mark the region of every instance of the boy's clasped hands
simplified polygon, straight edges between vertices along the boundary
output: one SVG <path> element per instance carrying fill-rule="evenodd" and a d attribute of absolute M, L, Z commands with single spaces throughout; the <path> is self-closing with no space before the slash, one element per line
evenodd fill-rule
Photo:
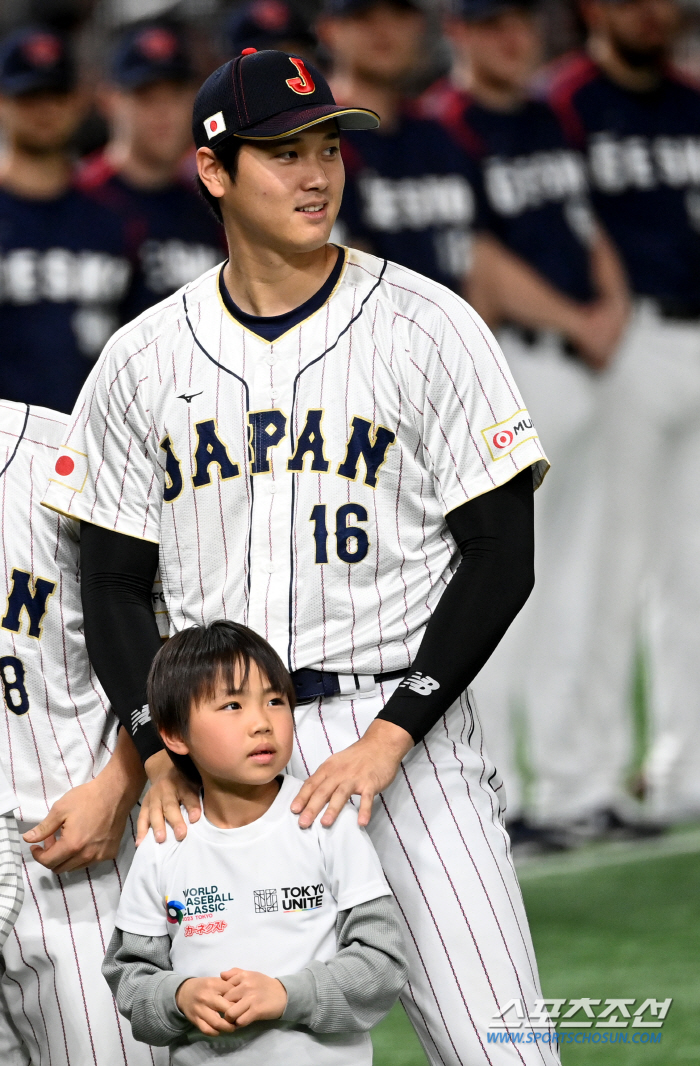
<path fill-rule="evenodd" d="M 180 1011 L 206 1036 L 215 1036 L 220 1033 L 229 1033 L 257 1021 L 279 1019 L 283 1014 L 287 1001 L 287 991 L 279 980 L 258 972 L 234 968 L 221 973 L 220 977 L 191 978 L 183 982 L 176 993 L 176 1003 Z"/>

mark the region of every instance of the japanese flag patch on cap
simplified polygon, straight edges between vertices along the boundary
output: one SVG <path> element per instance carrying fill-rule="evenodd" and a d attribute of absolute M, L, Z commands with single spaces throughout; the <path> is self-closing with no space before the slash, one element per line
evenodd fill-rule
<path fill-rule="evenodd" d="M 207 135 L 210 140 L 214 137 L 223 132 L 226 131 L 226 124 L 224 119 L 223 112 L 219 111 L 205 120 L 204 125 Z"/>

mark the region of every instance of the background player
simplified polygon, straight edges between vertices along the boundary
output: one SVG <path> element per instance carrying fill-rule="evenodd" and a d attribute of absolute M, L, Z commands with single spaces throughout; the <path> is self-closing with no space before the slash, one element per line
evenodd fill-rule
<path fill-rule="evenodd" d="M 49 30 L 32 28 L 17 32 L 0 44 L 0 119 L 6 146 L 0 161 L 0 265 L 3 283 L 0 299 L 0 331 L 4 342 L 0 362 L 0 396 L 70 410 L 92 363 L 108 337 L 121 320 L 121 305 L 130 282 L 131 272 L 123 223 L 120 217 L 71 188 L 73 165 L 69 146 L 84 113 L 85 101 L 77 87 L 75 69 L 63 38 Z"/>
<path fill-rule="evenodd" d="M 427 32 L 426 16 L 418 0 L 331 0 L 317 24 L 318 35 L 333 59 L 331 83 L 336 100 L 370 108 L 381 117 L 381 127 L 374 133 L 345 132 L 343 142 L 346 182 L 336 235 L 347 243 L 386 257 L 460 291 L 469 263 L 471 229 L 475 214 L 475 198 L 471 180 L 475 168 L 437 122 L 410 115 L 404 90 L 421 64 Z"/>
<path fill-rule="evenodd" d="M 298 55 L 314 63 L 318 43 L 314 33 L 298 5 L 284 0 L 276 0 L 272 4 L 267 0 L 250 0 L 250 2 L 237 4 L 232 10 L 225 27 L 225 42 L 228 56 L 239 55 L 245 48 L 276 49 Z"/>
<path fill-rule="evenodd" d="M 460 65 L 471 72 L 468 92 L 437 85 L 421 102 L 423 110 L 440 117 L 454 138 L 480 167 L 484 202 L 468 287 L 474 305 L 494 327 L 500 323 L 499 340 L 554 465 L 537 510 L 538 579 L 535 592 L 522 615 L 474 685 L 478 701 L 488 710 L 486 731 L 491 753 L 505 781 L 512 838 L 563 844 L 563 834 L 543 836 L 512 820 L 521 812 L 521 782 L 515 766 L 513 709 L 526 707 L 528 756 L 533 773 L 532 816 L 540 826 L 561 825 L 581 815 L 582 797 L 569 792 L 570 762 L 577 758 L 576 729 L 581 670 L 580 645 L 592 575 L 591 550 L 595 529 L 590 522 L 599 493 L 599 477 L 591 462 L 592 427 L 596 411 L 597 382 L 592 371 L 606 367 L 621 337 L 629 309 L 624 273 L 612 245 L 592 216 L 583 158 L 569 147 L 558 120 L 546 103 L 531 98 L 530 83 L 543 49 L 540 26 L 530 0 L 465 0 L 447 28 Z"/>
<path fill-rule="evenodd" d="M 539 990 L 527 925 L 499 814 L 497 773 L 482 750 L 480 725 L 465 690 L 532 589 L 532 496 L 547 467 L 532 425 L 493 338 L 460 297 L 404 268 L 326 243 L 342 197 L 343 176 L 336 125 L 372 126 L 372 112 L 336 106 L 320 73 L 297 57 L 266 51 L 237 58 L 210 77 L 198 94 L 193 123 L 202 183 L 222 211 L 232 258 L 123 330 L 104 354 L 80 401 L 61 456 L 77 456 L 74 471 L 53 479 L 45 503 L 83 519 L 86 631 L 91 655 L 154 777 L 161 759 L 144 702 L 145 665 L 156 644 L 155 625 L 146 626 L 147 598 L 119 605 L 118 590 L 136 572 L 144 590 L 161 554 L 165 592 L 175 629 L 225 614 L 254 626 L 288 659 L 297 692 L 295 770 L 311 776 L 293 807 L 306 827 L 328 802 L 323 824 L 330 824 L 351 793 L 361 795 L 359 820 L 366 824 L 379 791 L 370 830 L 409 932 L 410 977 L 404 1002 L 432 1062 L 555 1063 L 557 1052 L 540 1042 L 487 1049 L 486 1033 L 500 1004 L 518 996 L 533 1010 Z M 176 797 L 171 775 L 151 790 L 150 811 Z"/>
<path fill-rule="evenodd" d="M 79 187 L 120 215 L 127 226 L 131 251 L 138 267 L 123 312 L 123 321 L 132 318 L 221 260 L 224 253 L 219 226 L 194 190 L 194 175 L 188 172 L 182 160 L 191 145 L 191 112 L 195 89 L 195 75 L 183 34 L 170 23 L 150 22 L 125 30 L 114 46 L 110 67 L 111 85 L 103 88 L 99 98 L 110 123 L 110 140 L 105 149 L 84 162 L 79 174 Z"/>
<path fill-rule="evenodd" d="M 550 96 L 574 144 L 587 151 L 595 208 L 618 247 L 639 303 L 624 351 L 605 380 L 597 438 L 601 446 L 606 506 L 583 682 L 585 734 L 580 734 L 578 769 L 565 785 L 571 793 L 595 785 L 601 803 L 618 802 L 633 749 L 629 700 L 642 597 L 652 579 L 656 593 L 655 623 L 650 638 L 653 683 L 654 741 L 647 772 L 653 813 L 664 821 L 700 814 L 698 703 L 700 668 L 694 634 L 700 609 L 700 495 L 697 490 L 697 458 L 700 442 L 700 204 L 694 160 L 700 148 L 700 92 L 669 67 L 669 53 L 679 27 L 681 9 L 671 0 L 590 1 L 582 7 L 590 32 L 589 55 L 576 55 L 559 68 Z"/>
<path fill-rule="evenodd" d="M 145 1066 L 164 1054 L 137 1044 L 120 1018 L 99 970 L 113 926 L 122 882 L 134 852 L 132 811 L 145 780 L 133 743 L 119 725 L 89 664 L 83 639 L 80 594 L 79 533 L 77 523 L 40 507 L 41 495 L 53 471 L 66 417 L 50 410 L 2 401 L 0 405 L 0 534 L 3 560 L 1 600 L 5 606 L 0 625 L 0 676 L 4 740 L 0 763 L 16 795 L 18 824 L 23 840 L 24 903 L 2 952 L 0 987 L 0 1061 L 11 1064 L 50 1062 L 58 1066 L 91 1062 L 99 1066 Z"/>

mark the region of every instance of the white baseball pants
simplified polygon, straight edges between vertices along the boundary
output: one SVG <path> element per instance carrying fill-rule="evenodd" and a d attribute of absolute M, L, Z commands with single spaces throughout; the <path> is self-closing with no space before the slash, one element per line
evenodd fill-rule
<path fill-rule="evenodd" d="M 591 462 L 592 428 L 596 411 L 596 375 L 565 353 L 555 335 L 545 335 L 535 344 L 528 347 L 515 331 L 503 330 L 498 338 L 552 466 L 535 498 L 536 584 L 530 599 L 473 685 L 483 720 L 487 745 L 505 785 L 509 819 L 522 814 L 524 805 L 533 819 L 547 824 L 576 818 L 592 805 L 585 768 L 581 764 L 580 703 L 587 629 L 590 614 L 591 580 L 600 488 L 597 471 Z M 525 805 L 521 777 L 515 762 L 514 711 L 522 715 L 527 744 L 526 757 L 533 774 L 532 792 Z"/>
<path fill-rule="evenodd" d="M 24 902 L 14 929 L 5 945 L 0 962 L 0 1063 L 4 1066 L 164 1066 L 168 1061 L 167 1048 L 152 1048 L 133 1039 L 129 1023 L 118 1014 L 115 1002 L 100 969 L 113 928 L 121 887 L 133 856 L 135 817 L 131 816 L 117 860 L 57 876 L 35 862 L 27 845 L 22 842 L 25 879 Z M 20 824 L 20 833 L 26 832 L 30 824 Z"/>
<path fill-rule="evenodd" d="M 581 716 L 588 729 L 587 762 L 601 795 L 618 793 L 631 756 L 630 699 L 634 655 L 645 613 L 652 619 L 646 635 L 651 667 L 652 743 L 647 769 L 651 812 L 663 820 L 700 816 L 700 658 L 697 638 L 700 612 L 700 324 L 660 319 L 652 304 L 643 302 L 638 308 L 620 354 L 601 382 L 597 439 L 600 449 L 598 463 L 605 490 L 587 666 L 587 682 Z"/>
<path fill-rule="evenodd" d="M 404 919 L 411 973 L 402 1001 L 431 1063 L 439 1066 L 556 1066 L 559 1061 L 557 1049 L 521 1030 L 522 1043 L 494 1042 L 494 1015 L 512 999 L 519 999 L 530 1012 L 541 995 L 530 935 L 499 806 L 500 781 L 483 745 L 482 733 L 472 696 L 464 694 L 423 740 L 408 753 L 393 784 L 376 799 L 369 830 Z M 305 778 L 331 754 L 358 740 L 399 682 L 380 685 L 376 695 L 362 700 L 323 699 L 295 710 L 296 739 L 290 771 Z"/>

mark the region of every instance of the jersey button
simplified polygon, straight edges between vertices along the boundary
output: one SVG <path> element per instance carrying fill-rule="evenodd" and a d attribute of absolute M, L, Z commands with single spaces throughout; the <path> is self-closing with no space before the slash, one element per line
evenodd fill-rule
<path fill-rule="evenodd" d="M 270 482 L 269 485 L 269 492 L 273 494 L 277 491 L 278 487 L 275 482 Z"/>
<path fill-rule="evenodd" d="M 274 563 L 270 560 L 265 563 L 263 568 L 266 572 L 270 574 L 274 573 L 275 567 Z"/>
<path fill-rule="evenodd" d="M 273 366 L 274 366 L 277 360 L 275 355 L 271 353 L 271 354 L 266 357 L 266 361 L 268 365 Z"/>

